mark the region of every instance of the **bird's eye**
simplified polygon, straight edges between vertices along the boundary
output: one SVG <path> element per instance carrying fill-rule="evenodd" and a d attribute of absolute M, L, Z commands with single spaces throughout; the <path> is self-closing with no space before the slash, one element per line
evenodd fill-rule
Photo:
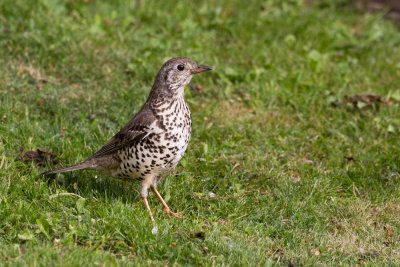
<path fill-rule="evenodd" d="M 184 69 L 184 65 L 178 65 L 177 68 L 179 71 L 183 71 Z"/>

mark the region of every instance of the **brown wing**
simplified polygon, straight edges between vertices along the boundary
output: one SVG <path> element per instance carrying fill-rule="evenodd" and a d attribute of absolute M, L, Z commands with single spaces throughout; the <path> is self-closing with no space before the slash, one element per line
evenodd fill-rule
<path fill-rule="evenodd" d="M 157 125 L 157 120 L 152 111 L 146 103 L 143 107 L 125 127 L 111 138 L 104 146 L 92 155 L 89 159 L 96 158 L 113 153 L 131 144 L 139 141 L 147 136 L 152 133 L 160 133 L 161 129 Z"/>

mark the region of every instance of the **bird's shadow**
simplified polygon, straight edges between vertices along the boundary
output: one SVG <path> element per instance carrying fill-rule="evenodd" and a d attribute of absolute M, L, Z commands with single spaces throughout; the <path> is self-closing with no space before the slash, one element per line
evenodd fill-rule
<path fill-rule="evenodd" d="M 77 172 L 70 172 L 58 174 L 54 174 L 41 178 L 47 181 L 49 187 L 54 187 L 55 184 L 59 188 L 66 190 L 67 192 L 76 194 L 84 198 L 89 199 L 94 197 L 98 199 L 117 199 L 126 204 L 136 202 L 141 199 L 139 194 L 140 182 L 135 180 L 131 181 L 124 181 L 112 178 L 94 171 L 88 171 L 82 170 Z"/>

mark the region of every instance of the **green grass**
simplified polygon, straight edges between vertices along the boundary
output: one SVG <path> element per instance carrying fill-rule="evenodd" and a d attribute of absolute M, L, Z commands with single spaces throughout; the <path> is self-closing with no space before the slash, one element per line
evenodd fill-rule
<path fill-rule="evenodd" d="M 0 261 L 4 265 L 68 266 L 121 265 L 190 265 L 194 266 L 229 265 L 399 265 L 400 251 L 400 160 L 400 33 L 390 22 L 382 19 L 382 14 L 363 14 L 337 1 L 327 1 L 309 6 L 299 1 L 175 1 L 85 1 L 40 1 L 4 0 L 0 4 Z M 214 70 L 194 78 L 186 96 L 193 118 L 193 135 L 186 154 L 174 174 L 169 175 L 158 188 L 173 210 L 184 212 L 184 220 L 168 219 L 153 193 L 149 200 L 160 232 L 153 236 L 151 222 L 138 194 L 139 183 L 123 183 L 94 172 L 84 171 L 63 174 L 52 178 L 37 177 L 38 172 L 75 163 L 89 156 L 123 126 L 143 104 L 158 70 L 165 60 L 179 56 L 189 57 L 201 64 L 213 66 Z M 18 161 L 19 145 L 26 151 L 42 147 L 59 154 L 60 164 L 39 169 Z M 389 103 L 360 109 L 344 103 L 342 98 L 357 94 L 374 94 L 380 96 Z M 62 192 L 70 192 L 82 197 L 67 196 L 49 197 Z M 215 193 L 217 200 L 210 198 L 209 192 Z M 354 157 L 355 162 L 344 158 Z"/>

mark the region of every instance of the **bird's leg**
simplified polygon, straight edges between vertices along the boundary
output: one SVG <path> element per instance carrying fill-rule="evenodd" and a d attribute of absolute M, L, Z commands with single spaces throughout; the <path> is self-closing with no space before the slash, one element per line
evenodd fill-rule
<path fill-rule="evenodd" d="M 168 217 L 170 215 L 174 217 L 179 219 L 183 219 L 184 218 L 179 215 L 183 212 L 173 213 L 170 209 L 154 185 L 151 186 L 151 187 L 154 192 L 155 193 L 157 197 L 161 202 L 164 207 L 164 212 L 167 213 Z"/>
<path fill-rule="evenodd" d="M 146 208 L 149 213 L 151 221 L 152 221 L 153 225 L 153 229 L 156 229 L 156 223 L 153 216 L 147 199 L 148 195 L 148 190 L 150 186 L 153 181 L 153 176 L 146 176 L 148 177 L 144 177 L 141 187 L 140 192 L 140 194 L 144 202 Z"/>
<path fill-rule="evenodd" d="M 147 197 L 143 198 L 143 199 L 145 206 L 149 213 L 151 221 L 152 221 L 154 227 L 156 227 L 156 224 L 151 211 L 150 208 L 149 204 L 147 200 Z"/>

